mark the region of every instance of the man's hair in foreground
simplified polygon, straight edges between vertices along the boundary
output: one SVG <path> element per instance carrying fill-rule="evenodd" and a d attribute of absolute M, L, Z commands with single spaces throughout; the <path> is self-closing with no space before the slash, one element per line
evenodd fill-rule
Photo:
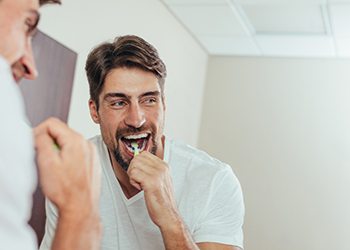
<path fill-rule="evenodd" d="M 164 86 L 166 74 L 166 67 L 162 60 L 159 57 L 157 50 L 150 44 L 141 38 L 133 35 L 128 35 L 124 36 L 116 37 L 113 42 L 106 42 L 101 44 L 93 49 L 88 56 L 85 68 L 90 88 L 90 98 L 95 102 L 97 110 L 99 106 L 98 98 L 102 90 L 105 79 L 108 74 L 111 70 L 122 67 L 131 68 L 136 68 L 153 73 L 157 78 L 163 95 L 164 92 Z"/>
<path fill-rule="evenodd" d="M 61 0 L 39 0 L 39 5 L 41 6 L 47 4 L 61 4 Z M 0 0 L 1 3 L 2 0 Z"/>
<path fill-rule="evenodd" d="M 47 4 L 61 4 L 61 0 L 39 0 L 40 7 L 41 6 Z"/>

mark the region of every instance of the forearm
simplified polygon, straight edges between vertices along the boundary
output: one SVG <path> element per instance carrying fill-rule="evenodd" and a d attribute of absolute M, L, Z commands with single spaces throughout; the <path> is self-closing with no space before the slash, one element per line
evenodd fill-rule
<path fill-rule="evenodd" d="M 64 214 L 60 215 L 58 219 L 56 231 L 51 250 L 96 250 L 100 248 L 101 228 L 100 219 L 98 213 L 92 213 L 86 216 L 79 214 Z"/>
<path fill-rule="evenodd" d="M 169 224 L 162 228 L 160 228 L 162 235 L 165 247 L 166 250 L 179 250 L 177 249 L 186 250 L 198 250 L 200 249 L 194 242 L 191 235 L 188 230 L 186 226 L 181 218 L 178 218 L 175 223 L 173 223 Z"/>

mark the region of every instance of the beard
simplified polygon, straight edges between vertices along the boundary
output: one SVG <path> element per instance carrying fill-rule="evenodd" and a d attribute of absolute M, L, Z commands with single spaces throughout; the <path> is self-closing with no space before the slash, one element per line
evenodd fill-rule
<path fill-rule="evenodd" d="M 115 138 L 116 136 L 117 145 L 113 150 L 113 156 L 117 162 L 121 167 L 124 171 L 127 171 L 129 166 L 132 159 L 128 160 L 123 158 L 120 148 L 120 140 L 124 135 L 129 134 L 140 133 L 144 131 L 151 131 L 150 134 L 150 139 L 152 143 L 152 147 L 150 148 L 149 152 L 155 155 L 156 155 L 157 149 L 158 149 L 158 145 L 156 135 L 156 130 L 154 126 L 149 126 L 148 130 L 146 126 L 143 126 L 139 128 L 128 127 L 130 128 L 122 128 L 117 130 L 116 133 Z"/>

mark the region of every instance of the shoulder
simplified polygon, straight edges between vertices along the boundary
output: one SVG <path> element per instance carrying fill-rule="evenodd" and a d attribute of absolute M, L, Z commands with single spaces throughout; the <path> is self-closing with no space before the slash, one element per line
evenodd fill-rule
<path fill-rule="evenodd" d="M 94 144 L 99 154 L 101 154 L 104 150 L 104 143 L 101 135 L 97 135 L 95 136 L 88 139 L 88 140 Z"/>
<path fill-rule="evenodd" d="M 169 144 L 169 161 L 180 161 L 181 163 L 190 165 L 196 168 L 203 168 L 203 166 L 205 170 L 215 171 L 213 172 L 222 171 L 226 171 L 232 169 L 229 165 L 210 155 L 204 151 L 184 143 L 172 140 L 170 140 L 168 144 Z"/>
<path fill-rule="evenodd" d="M 96 145 L 96 146 L 100 144 L 103 140 L 102 141 L 102 137 L 101 135 L 97 135 L 95 136 L 88 139 L 88 140 Z"/>
<path fill-rule="evenodd" d="M 184 143 L 172 140 L 168 140 L 169 153 L 168 160 L 169 165 L 174 169 L 175 175 L 186 175 L 192 178 L 200 180 L 202 183 L 207 182 L 216 182 L 221 179 L 230 180 L 235 185 L 239 185 L 238 179 L 236 177 L 230 165 L 210 155 L 206 152 Z"/>

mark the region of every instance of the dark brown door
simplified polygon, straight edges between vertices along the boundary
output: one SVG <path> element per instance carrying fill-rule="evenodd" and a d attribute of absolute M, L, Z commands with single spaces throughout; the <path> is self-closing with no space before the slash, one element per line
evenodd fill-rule
<path fill-rule="evenodd" d="M 33 51 L 39 73 L 39 77 L 35 81 L 22 80 L 20 86 L 23 96 L 26 108 L 27 115 L 33 127 L 37 125 L 48 117 L 54 116 L 66 122 L 68 117 L 77 56 L 75 52 L 69 49 L 45 34 L 39 31 L 33 39 Z M 44 233 L 45 219 L 46 219 L 45 212 L 44 198 L 38 186 L 34 196 L 34 201 L 32 215 L 31 219 L 29 223 L 35 230 L 39 244 L 41 241 Z"/>

